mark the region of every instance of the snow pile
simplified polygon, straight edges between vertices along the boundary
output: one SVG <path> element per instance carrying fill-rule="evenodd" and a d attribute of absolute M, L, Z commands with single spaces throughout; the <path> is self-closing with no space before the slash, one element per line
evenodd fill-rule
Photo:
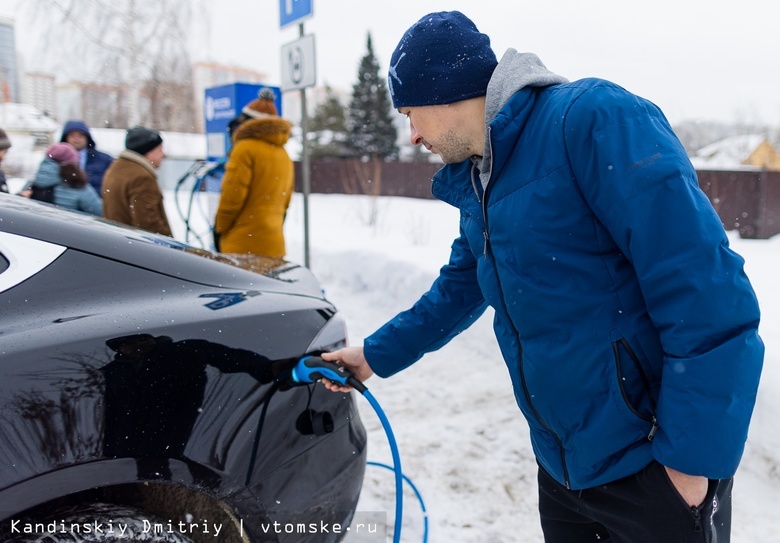
<path fill-rule="evenodd" d="M 56 131 L 60 125 L 53 119 L 45 115 L 32 105 L 9 102 L 0 103 L 0 127 L 9 132 L 35 132 L 50 133 Z"/>

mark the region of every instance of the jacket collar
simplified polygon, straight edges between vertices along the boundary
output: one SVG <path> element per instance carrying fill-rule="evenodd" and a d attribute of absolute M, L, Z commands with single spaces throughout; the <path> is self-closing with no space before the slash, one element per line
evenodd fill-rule
<path fill-rule="evenodd" d="M 464 208 L 470 200 L 474 201 L 474 193 L 469 182 L 473 165 L 471 159 L 459 163 L 446 165 L 435 173 L 433 177 L 431 190 L 434 197 L 442 201 L 460 209 Z"/>
<path fill-rule="evenodd" d="M 531 98 L 533 94 L 530 90 L 568 82 L 567 79 L 548 70 L 536 54 L 530 53 L 519 53 L 510 47 L 503 55 L 491 78 L 487 89 L 486 102 L 486 125 L 484 153 L 479 165 L 481 182 L 484 190 L 493 172 L 500 172 L 500 164 L 493 164 L 495 150 L 502 150 L 499 140 L 513 124 L 515 130 L 521 131 L 530 109 Z M 518 99 L 518 95 L 526 99 L 521 103 Z"/>
<path fill-rule="evenodd" d="M 483 190 L 487 188 L 489 180 L 500 174 L 513 152 L 517 142 L 524 130 L 528 119 L 534 107 L 538 93 L 538 89 L 530 88 L 523 88 L 516 92 L 498 113 L 488 127 L 486 133 L 485 156 L 478 164 Z"/>
<path fill-rule="evenodd" d="M 485 154 L 488 159 L 476 157 L 468 159 L 460 163 L 446 165 L 433 176 L 432 192 L 435 197 L 459 208 L 464 206 L 464 198 L 473 198 L 475 193 L 480 201 L 490 180 L 499 175 L 507 163 L 522 132 L 535 103 L 536 90 L 525 88 L 516 92 L 498 113 L 487 128 Z M 481 183 L 481 187 L 475 187 L 472 181 Z M 475 181 L 471 176 L 478 176 L 479 181 Z"/>
<path fill-rule="evenodd" d="M 122 158 L 138 164 L 142 166 L 152 175 L 155 180 L 157 179 L 157 171 L 154 167 L 146 158 L 146 157 L 134 151 L 128 150 L 130 149 L 125 149 L 119 154 L 119 158 Z"/>

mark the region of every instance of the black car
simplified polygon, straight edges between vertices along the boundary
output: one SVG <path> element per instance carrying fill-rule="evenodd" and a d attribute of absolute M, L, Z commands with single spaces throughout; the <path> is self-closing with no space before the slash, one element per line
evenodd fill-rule
<path fill-rule="evenodd" d="M 366 436 L 352 396 L 332 393 L 318 385 L 291 385 L 288 376 L 293 365 L 303 356 L 339 348 L 346 344 L 344 322 L 307 269 L 283 260 L 217 254 L 183 245 L 172 239 L 14 196 L 0 194 L 0 520 L 0 541 L 113 541 L 134 530 L 134 541 L 339 541 L 354 514 L 365 470 Z"/>

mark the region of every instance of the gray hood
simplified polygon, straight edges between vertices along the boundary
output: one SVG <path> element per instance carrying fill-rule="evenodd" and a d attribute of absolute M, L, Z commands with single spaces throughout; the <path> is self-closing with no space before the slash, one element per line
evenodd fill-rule
<path fill-rule="evenodd" d="M 541 87 L 568 82 L 567 79 L 548 70 L 538 57 L 532 53 L 518 53 L 514 48 L 509 48 L 505 53 L 494 71 L 489 83 L 487 90 L 485 112 L 485 119 L 486 127 L 492 122 L 498 112 L 515 93 L 524 87 Z M 479 161 L 480 179 L 484 189 L 487 184 L 491 169 L 490 131 L 486 128 L 486 136 L 483 158 Z"/>

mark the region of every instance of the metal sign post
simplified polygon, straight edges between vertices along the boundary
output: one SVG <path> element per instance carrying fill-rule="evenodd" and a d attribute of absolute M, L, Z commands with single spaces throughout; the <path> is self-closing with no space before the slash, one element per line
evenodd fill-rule
<path fill-rule="evenodd" d="M 306 96 L 306 92 L 305 87 L 300 89 L 301 103 L 301 119 L 302 141 L 302 179 L 304 224 L 304 265 L 310 269 L 309 218 L 309 196 L 311 188 L 308 137 L 308 120 Z M 299 29 L 299 36 L 304 37 L 304 25 L 300 22 Z"/>
<path fill-rule="evenodd" d="M 301 108 L 302 154 L 301 160 L 304 222 L 304 265 L 310 269 L 309 228 L 309 197 L 311 185 L 308 140 L 308 120 L 305 88 L 314 85 L 316 81 L 316 68 L 314 36 L 304 36 L 304 23 L 299 22 L 299 39 L 282 47 L 281 51 L 282 71 L 281 91 L 300 90 Z M 280 0 L 280 28 L 312 16 L 312 0 Z"/>

